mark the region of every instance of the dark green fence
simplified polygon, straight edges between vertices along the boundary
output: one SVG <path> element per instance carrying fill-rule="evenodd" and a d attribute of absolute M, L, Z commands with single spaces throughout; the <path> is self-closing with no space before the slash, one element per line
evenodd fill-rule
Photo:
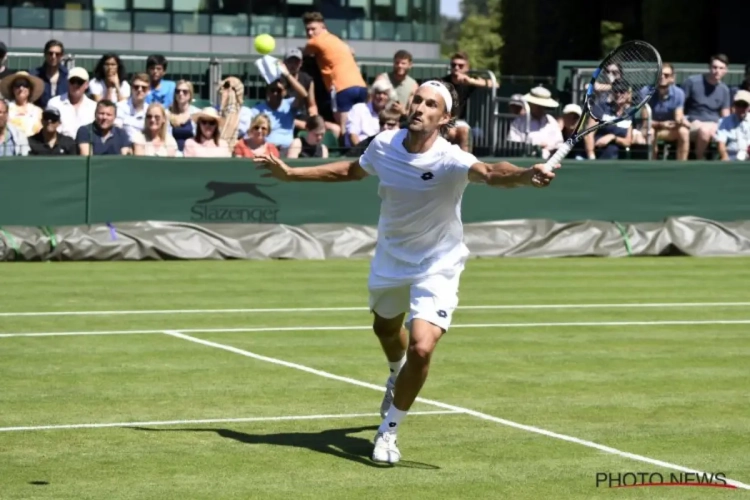
<path fill-rule="evenodd" d="M 260 177 L 254 166 L 246 160 L 106 158 L 93 158 L 0 159 L 0 225 L 61 225 L 148 220 L 187 222 L 261 223 L 272 224 L 341 223 L 376 224 L 379 210 L 376 178 L 350 183 L 283 183 Z M 750 196 L 746 193 L 750 182 L 750 169 L 736 164 L 707 163 L 571 162 L 564 166 L 553 186 L 547 189 L 497 189 L 471 185 L 464 196 L 463 215 L 466 222 L 535 218 L 563 221 L 592 219 L 626 222 L 655 222 L 671 216 L 695 216 L 724 221 L 750 219 Z M 295 166 L 312 164 L 300 161 Z"/>

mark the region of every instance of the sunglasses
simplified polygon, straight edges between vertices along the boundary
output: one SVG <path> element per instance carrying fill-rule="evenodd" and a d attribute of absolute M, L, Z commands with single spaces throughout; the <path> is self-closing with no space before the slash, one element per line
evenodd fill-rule
<path fill-rule="evenodd" d="M 143 91 L 147 91 L 148 89 L 148 85 L 132 85 L 132 87 L 134 90 Z"/>
<path fill-rule="evenodd" d="M 461 69 L 465 67 L 465 63 L 451 63 L 450 67 L 451 66 L 453 68 Z"/>
<path fill-rule="evenodd" d="M 204 125 L 213 126 L 217 125 L 215 121 L 199 120 L 199 125 Z"/>
<path fill-rule="evenodd" d="M 20 88 L 30 88 L 31 84 L 27 81 L 18 81 L 13 84 L 13 88 L 15 89 Z"/>
<path fill-rule="evenodd" d="M 73 78 L 69 80 L 69 84 L 75 85 L 79 86 L 84 84 L 86 82 L 82 79 L 78 78 Z"/>
<path fill-rule="evenodd" d="M 271 87 L 270 89 L 269 87 L 269 92 L 275 94 L 279 94 L 283 92 L 283 88 L 279 87 Z"/>
<path fill-rule="evenodd" d="M 161 115 L 155 114 L 150 114 L 146 115 L 146 118 L 152 120 L 157 120 L 161 119 Z"/>
<path fill-rule="evenodd" d="M 60 51 L 47 51 L 47 53 L 45 53 L 49 56 L 56 57 L 60 57 L 64 54 Z"/>
<path fill-rule="evenodd" d="M 191 92 L 187 89 L 177 89 L 176 92 L 178 94 L 182 94 L 189 95 L 190 93 Z"/>
<path fill-rule="evenodd" d="M 253 127 L 253 130 L 263 130 L 267 131 L 268 129 L 268 127 L 263 125 L 257 125 Z"/>

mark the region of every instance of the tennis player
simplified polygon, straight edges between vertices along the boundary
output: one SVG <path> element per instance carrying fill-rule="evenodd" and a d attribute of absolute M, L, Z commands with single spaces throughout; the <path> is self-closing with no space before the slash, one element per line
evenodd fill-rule
<path fill-rule="evenodd" d="M 278 158 L 260 155 L 254 159 L 260 169 L 267 170 L 262 176 L 295 182 L 311 181 L 330 182 L 356 181 L 371 175 L 378 176 L 381 205 L 376 248 L 369 275 L 369 305 L 374 315 L 373 328 L 391 368 L 381 408 L 382 422 L 375 436 L 372 458 L 375 462 L 396 463 L 401 457 L 396 438 L 398 430 L 426 380 L 432 355 L 438 341 L 448 329 L 458 302 L 459 279 L 469 253 L 464 243 L 461 216 L 462 195 L 469 182 L 487 184 L 494 187 L 547 186 L 555 176 L 538 164 L 531 168 L 521 168 L 506 162 L 487 164 L 444 139 L 441 134 L 454 122 L 458 103 L 457 94 L 450 83 L 433 80 L 423 83 L 417 90 L 410 105 L 407 129 L 383 131 L 376 136 L 358 160 L 337 162 L 315 167 L 291 168 Z"/>

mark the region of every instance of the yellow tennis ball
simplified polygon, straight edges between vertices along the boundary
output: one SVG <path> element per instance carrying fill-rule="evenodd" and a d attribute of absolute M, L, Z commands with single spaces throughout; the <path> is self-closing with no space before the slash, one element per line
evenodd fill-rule
<path fill-rule="evenodd" d="M 254 44 L 257 52 L 263 55 L 271 54 L 275 48 L 275 39 L 271 35 L 267 34 L 263 34 L 256 36 Z"/>

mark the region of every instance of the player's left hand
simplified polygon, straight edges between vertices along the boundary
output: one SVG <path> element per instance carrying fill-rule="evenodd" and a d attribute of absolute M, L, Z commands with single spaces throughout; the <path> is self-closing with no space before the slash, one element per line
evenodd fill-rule
<path fill-rule="evenodd" d="M 551 183 L 555 176 L 554 170 L 561 167 L 557 165 L 549 172 L 544 169 L 544 164 L 537 164 L 528 169 L 529 185 L 539 188 L 547 187 Z"/>

